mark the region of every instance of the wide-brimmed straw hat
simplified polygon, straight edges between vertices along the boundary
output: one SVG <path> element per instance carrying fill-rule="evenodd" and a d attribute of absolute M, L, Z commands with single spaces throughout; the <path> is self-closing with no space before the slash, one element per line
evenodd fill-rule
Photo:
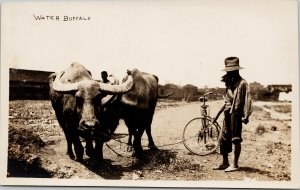
<path fill-rule="evenodd" d="M 243 68 L 239 66 L 239 58 L 237 57 L 227 57 L 225 60 L 225 69 L 222 70 L 227 72 L 236 70 L 243 69 Z"/>

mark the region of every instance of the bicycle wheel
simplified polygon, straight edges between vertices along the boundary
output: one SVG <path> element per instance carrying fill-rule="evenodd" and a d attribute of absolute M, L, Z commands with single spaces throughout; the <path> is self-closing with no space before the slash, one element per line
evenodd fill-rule
<path fill-rule="evenodd" d="M 205 121 L 204 117 L 198 117 L 191 120 L 187 123 L 184 129 L 183 134 L 183 142 L 185 147 L 191 152 L 197 155 L 198 155 L 202 156 L 207 155 L 215 151 L 218 147 L 218 140 L 221 130 L 220 132 L 220 127 L 217 122 L 212 123 L 212 118 L 208 116 L 207 116 Z M 206 126 L 205 128 L 205 124 L 206 122 Z"/>

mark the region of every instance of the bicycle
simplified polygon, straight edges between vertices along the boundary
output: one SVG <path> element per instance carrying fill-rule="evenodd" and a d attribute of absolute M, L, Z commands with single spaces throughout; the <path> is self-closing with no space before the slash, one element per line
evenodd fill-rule
<path fill-rule="evenodd" d="M 207 99 L 206 98 L 207 95 L 213 94 L 212 92 L 208 92 L 203 95 L 203 96 L 198 99 L 204 103 L 200 106 L 200 108 L 201 116 L 199 117 L 194 118 L 189 121 L 184 128 L 183 135 L 182 137 L 184 146 L 191 152 L 197 155 L 203 156 L 215 152 L 216 150 L 219 146 L 218 140 L 221 133 L 221 129 L 219 125 L 216 121 L 211 118 L 207 112 L 208 107 L 209 107 L 206 103 Z"/>

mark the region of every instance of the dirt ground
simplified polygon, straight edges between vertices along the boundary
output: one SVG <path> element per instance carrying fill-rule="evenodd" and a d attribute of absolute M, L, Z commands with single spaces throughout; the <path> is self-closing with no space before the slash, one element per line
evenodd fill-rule
<path fill-rule="evenodd" d="M 179 102 L 171 103 L 160 102 L 157 107 L 152 124 L 152 134 L 159 151 L 154 153 L 147 148 L 147 138 L 144 134 L 142 141 L 147 159 L 141 162 L 132 157 L 130 152 L 126 151 L 127 130 L 122 120 L 116 132 L 115 140 L 111 140 L 104 147 L 104 161 L 101 165 L 85 156 L 83 163 L 79 163 L 69 158 L 66 153 L 66 141 L 63 133 L 57 122 L 54 112 L 49 101 L 9 101 L 9 118 L 8 177 L 41 177 L 83 179 L 112 179 L 135 180 L 209 180 L 280 181 L 291 181 L 291 102 L 255 102 L 254 111 L 250 119 L 250 123 L 243 126 L 243 135 L 242 152 L 240 158 L 240 171 L 228 173 L 211 169 L 222 161 L 221 156 L 217 153 L 204 156 L 192 155 L 181 142 L 183 129 L 187 122 L 200 114 L 200 103 L 183 103 Z M 221 105 L 221 101 L 210 101 L 210 115 L 214 116 Z M 222 123 L 222 116 L 217 122 Z"/>

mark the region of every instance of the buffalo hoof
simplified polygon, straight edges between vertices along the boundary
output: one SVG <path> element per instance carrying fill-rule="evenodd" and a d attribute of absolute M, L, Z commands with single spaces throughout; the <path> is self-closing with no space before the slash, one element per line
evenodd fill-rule
<path fill-rule="evenodd" d="M 153 146 L 149 146 L 149 149 L 152 151 L 158 151 L 159 150 L 155 145 Z"/>
<path fill-rule="evenodd" d="M 133 152 L 131 156 L 132 157 L 138 157 L 138 155 L 133 149 Z"/>
<path fill-rule="evenodd" d="M 94 167 L 98 168 L 96 167 L 101 167 L 103 163 L 103 159 L 99 159 L 99 158 L 94 157 L 89 159 L 88 158 L 88 162 L 90 166 Z"/>
<path fill-rule="evenodd" d="M 103 165 L 103 158 L 97 157 L 93 159 L 94 163 L 96 167 L 99 167 Z"/>
<path fill-rule="evenodd" d="M 80 163 L 83 163 L 83 158 L 81 156 L 80 158 L 76 158 L 75 162 L 76 161 Z"/>
<path fill-rule="evenodd" d="M 93 158 L 95 156 L 94 151 L 94 149 L 91 149 L 87 148 L 86 151 L 86 155 L 91 158 Z"/>
<path fill-rule="evenodd" d="M 132 152 L 133 150 L 132 146 L 128 145 L 126 148 L 127 153 L 128 152 Z"/>
<path fill-rule="evenodd" d="M 142 160 L 145 159 L 145 154 L 144 156 L 143 151 L 133 151 L 132 157 L 134 157 L 138 159 L 138 160 Z"/>
<path fill-rule="evenodd" d="M 74 154 L 68 154 L 70 159 L 75 160 L 75 158 Z"/>

